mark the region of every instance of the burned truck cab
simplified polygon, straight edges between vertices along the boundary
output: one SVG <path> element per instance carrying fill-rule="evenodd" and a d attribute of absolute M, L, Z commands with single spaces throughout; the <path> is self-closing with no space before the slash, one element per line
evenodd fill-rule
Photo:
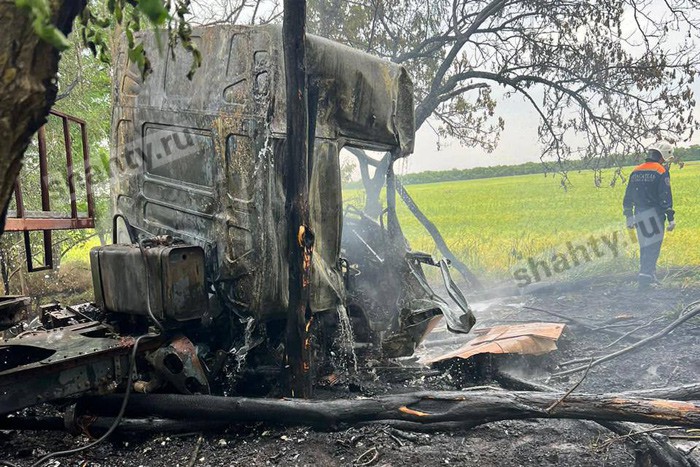
<path fill-rule="evenodd" d="M 286 103 L 281 28 L 272 26 L 257 27 L 217 26 L 194 30 L 193 40 L 203 56 L 201 67 L 189 75 L 192 56 L 181 47 L 172 54 L 158 54 L 154 34 L 143 36 L 154 71 L 144 79 L 123 48 L 118 52 L 115 75 L 112 155 L 114 212 L 124 216 L 139 231 L 154 236 L 168 236 L 204 249 L 205 289 L 216 296 L 221 312 L 263 323 L 286 318 L 288 299 L 288 224 L 285 214 Z M 309 186 L 310 220 L 315 236 L 309 307 L 313 313 L 350 309 L 357 335 L 371 336 L 372 343 L 381 347 L 383 338 L 404 332 L 384 349 L 390 356 L 410 355 L 434 318 L 442 314 L 450 315 L 453 330 L 467 332 L 474 320 L 467 309 L 455 313 L 428 288 L 419 263 L 410 253 L 400 231 L 392 233 L 374 219 L 343 209 L 339 152 L 344 146 L 392 152 L 394 158 L 406 157 L 414 150 L 413 86 L 405 68 L 316 36 L 307 36 L 310 124 Z M 111 290 L 116 295 L 127 291 Z M 397 214 L 390 208 L 389 217 Z"/>
<path fill-rule="evenodd" d="M 148 236 L 165 236 L 203 249 L 204 289 L 215 298 L 212 313 L 263 323 L 284 320 L 288 302 L 288 224 L 285 215 L 286 104 L 281 28 L 273 26 L 252 27 L 218 26 L 193 30 L 193 40 L 203 57 L 201 67 L 190 74 L 192 56 L 180 47 L 172 54 L 159 54 L 154 34 L 142 36 L 154 72 L 143 79 L 137 65 L 129 61 L 123 45 L 117 55 L 114 90 L 112 162 L 112 195 L 114 212 L 128 219 L 134 230 Z M 405 332 L 384 349 L 389 356 L 409 355 L 437 316 L 451 313 L 452 328 L 465 333 L 474 322 L 468 310 L 455 313 L 426 286 L 420 262 L 410 255 L 404 237 L 366 216 L 349 214 L 343 209 L 339 152 L 344 146 L 392 152 L 394 158 L 406 157 L 414 148 L 413 88 L 405 68 L 319 37 L 307 36 L 307 49 L 311 144 L 309 184 L 310 220 L 315 236 L 309 306 L 312 313 L 351 311 L 357 334 L 367 336 L 373 345 L 381 347 L 384 336 Z M 104 297 L 128 294 L 134 284 L 114 282 L 100 290 Z M 96 277 L 114 268 L 104 261 L 111 247 L 95 253 Z M 384 261 L 374 248 L 396 259 Z M 127 240 L 123 227 L 117 237 Z M 390 208 L 389 217 L 397 214 Z"/>
<path fill-rule="evenodd" d="M 136 227 L 155 235 L 169 235 L 205 249 L 208 280 L 227 304 L 239 314 L 261 320 L 284 318 L 287 302 L 287 221 L 285 217 L 285 91 L 280 27 L 251 28 L 222 26 L 195 30 L 193 40 L 203 55 L 202 66 L 188 79 L 192 58 L 181 48 L 174 55 L 157 53 L 153 34 L 144 38 L 155 72 L 143 80 L 136 65 L 129 62 L 125 52 L 118 53 L 114 97 L 113 194 L 114 212 L 122 214 Z M 343 145 L 364 140 L 371 147 L 388 149 L 403 143 L 408 153 L 412 144 L 413 113 L 395 129 L 393 118 L 398 105 L 411 109 L 411 86 L 404 70 L 363 54 L 319 38 L 309 37 L 309 73 L 313 99 L 313 149 L 309 182 L 311 219 L 316 236 L 311 309 L 315 312 L 334 308 L 344 300 L 342 274 L 338 265 L 342 227 L 342 197 L 338 154 Z"/>

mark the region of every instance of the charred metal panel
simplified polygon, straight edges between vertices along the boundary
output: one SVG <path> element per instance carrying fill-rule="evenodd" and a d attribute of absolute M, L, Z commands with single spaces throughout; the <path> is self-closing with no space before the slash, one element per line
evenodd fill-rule
<path fill-rule="evenodd" d="M 98 304 L 104 311 L 141 315 L 147 315 L 149 300 L 152 312 L 159 319 L 182 321 L 201 318 L 207 310 L 208 301 L 205 287 L 204 252 L 200 247 L 179 245 L 169 246 L 155 246 L 143 249 L 143 254 L 138 246 L 124 245 L 117 244 L 94 248 L 91 252 L 91 266 Z"/>
<path fill-rule="evenodd" d="M 350 272 L 348 280 L 348 307 L 351 317 L 362 320 L 368 328 L 369 333 L 377 337 L 373 340 L 381 342 L 382 352 L 387 357 L 409 356 L 442 316 L 446 319 L 449 329 L 454 332 L 467 333 L 476 322 L 468 305 L 456 311 L 433 292 L 424 275 L 421 264 L 425 262 L 421 254 L 410 253 L 403 237 L 391 237 L 384 227 L 360 213 L 351 211 L 344 217 L 343 255 L 348 261 Z"/>
<path fill-rule="evenodd" d="M 314 221 L 314 253 L 312 257 L 312 269 L 310 295 L 311 309 L 316 310 L 323 310 L 332 309 L 338 304 L 338 297 L 345 298 L 345 291 L 341 276 L 337 273 L 342 231 L 342 195 L 340 175 L 339 150 L 336 142 L 327 140 L 317 139 L 313 159 L 314 169 L 311 176 L 309 197 L 310 209 L 310 216 Z"/>
<path fill-rule="evenodd" d="M 178 335 L 172 341 L 150 353 L 146 357 L 147 361 L 156 369 L 158 379 L 162 378 L 174 386 L 181 394 L 210 394 L 210 389 L 206 374 L 197 354 L 196 349 L 192 342 L 183 335 Z"/>
<path fill-rule="evenodd" d="M 177 184 L 182 183 L 205 189 L 214 187 L 216 175 L 216 167 L 215 160 L 209 156 L 214 153 L 214 143 L 209 131 L 171 126 L 166 126 L 148 123 L 143 128 L 143 153 L 145 165 L 145 173 L 148 180 L 161 180 Z"/>
<path fill-rule="evenodd" d="M 40 313 L 39 317 L 41 322 L 45 329 L 50 329 L 64 327 L 80 323 L 80 317 L 73 308 L 65 308 L 56 303 L 40 306 Z"/>
<path fill-rule="evenodd" d="M 336 137 L 344 138 L 349 145 L 378 150 L 392 150 L 398 148 L 397 156 L 407 156 L 413 152 L 415 131 L 413 97 L 413 86 L 405 68 L 366 53 L 319 37 L 307 35 L 307 68 L 311 81 L 318 84 L 321 91 L 317 135 L 333 137 L 323 131 L 337 131 Z M 280 106 L 285 103 L 283 86 L 278 88 L 276 104 Z M 285 111 L 281 106 L 276 113 L 278 125 L 283 126 Z"/>
<path fill-rule="evenodd" d="M 155 235 L 168 234 L 206 249 L 207 278 L 229 305 L 239 312 L 264 320 L 283 317 L 288 304 L 287 223 L 285 212 L 284 140 L 286 131 L 281 29 L 273 26 L 255 27 L 218 26 L 193 30 L 204 61 L 190 82 L 186 77 L 191 63 L 185 51 L 176 50 L 176 58 L 158 52 L 154 33 L 145 33 L 142 38 L 151 58 L 154 72 L 143 80 L 121 44 L 115 69 L 112 158 L 115 166 L 112 192 L 115 212 L 126 215 L 135 226 Z M 315 311 L 333 310 L 344 301 L 339 261 L 341 233 L 341 190 L 338 151 L 345 144 L 392 151 L 406 156 L 413 147 L 412 87 L 404 68 L 317 37 L 308 36 L 310 81 L 318 93 L 315 149 L 310 162 L 311 224 L 317 232 L 312 278 L 311 310 Z"/>
<path fill-rule="evenodd" d="M 128 355 L 135 341 L 130 337 L 113 337 L 109 328 L 96 322 L 91 322 L 43 331 L 28 331 L 13 339 L 0 342 L 0 415 L 43 402 L 91 392 L 102 394 L 113 391 L 127 376 Z M 144 339 L 140 348 L 145 351 L 157 341 Z"/>

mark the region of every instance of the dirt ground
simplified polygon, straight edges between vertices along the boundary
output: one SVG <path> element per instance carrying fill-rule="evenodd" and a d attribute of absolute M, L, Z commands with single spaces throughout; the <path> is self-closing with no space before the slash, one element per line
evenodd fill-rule
<path fill-rule="evenodd" d="M 354 465 L 359 466 L 447 465 L 474 466 L 620 466 L 635 465 L 635 452 L 632 446 L 594 422 L 559 420 L 498 421 L 459 433 L 411 433 L 380 425 L 367 426 L 332 432 L 314 431 L 304 427 L 281 427 L 258 424 L 240 425 L 220 433 L 193 433 L 173 435 L 117 435 L 86 453 L 53 461 L 53 466 L 223 466 L 227 465 L 272 466 Z M 496 297 L 471 297 L 480 327 L 521 322 L 568 322 L 549 314 L 521 308 L 526 306 L 544 309 L 618 332 L 625 333 L 658 318 L 655 322 L 633 334 L 632 338 L 607 348 L 618 337 L 602 331 L 593 332 L 579 326 L 568 326 L 558 343 L 559 349 L 545 356 L 500 358 L 494 363 L 502 370 L 525 379 L 568 390 L 580 378 L 582 373 L 559 379 L 549 378 L 562 362 L 612 351 L 657 331 L 674 320 L 685 305 L 700 298 L 700 286 L 687 284 L 683 279 L 668 280 L 659 288 L 641 291 L 626 277 L 610 277 L 546 287 L 530 293 Z M 697 382 L 700 371 L 700 319 L 693 319 L 659 341 L 591 369 L 576 392 L 598 393 L 671 386 Z M 86 443 L 88 439 L 60 433 L 0 432 L 0 457 L 25 467 L 47 452 L 75 447 Z M 380 374 L 379 378 L 370 378 L 365 373 L 355 395 L 365 395 L 426 389 L 456 389 L 468 383 L 469 378 L 461 378 L 465 365 L 448 365 L 443 371 L 408 377 Z M 695 440 L 674 441 L 678 447 L 700 462 Z M 339 389 L 343 396 L 347 396 L 347 390 Z M 410 359 L 403 364 L 416 365 Z M 323 397 L 333 397 L 332 391 Z"/>

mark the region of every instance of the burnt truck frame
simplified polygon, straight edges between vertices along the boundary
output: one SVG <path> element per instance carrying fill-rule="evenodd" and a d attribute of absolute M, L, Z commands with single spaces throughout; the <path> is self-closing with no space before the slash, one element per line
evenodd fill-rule
<path fill-rule="evenodd" d="M 158 45 L 167 39 L 146 32 L 141 37 L 154 71 L 144 78 L 121 43 L 115 55 L 111 155 L 111 188 L 114 216 L 113 243 L 90 252 L 96 303 L 77 307 L 42 306 L 40 326 L 31 327 L 0 345 L 0 415 L 38 402 L 120 389 L 131 372 L 135 391 L 168 390 L 188 394 L 244 390 L 240 382 L 253 380 L 260 387 L 265 372 L 274 374 L 282 365 L 284 323 L 288 305 L 287 220 L 285 216 L 285 167 L 286 107 L 281 27 L 216 26 L 193 29 L 192 39 L 202 54 L 202 65 L 189 80 L 192 56 L 180 47 L 169 53 L 158 53 Z M 306 36 L 310 118 L 309 189 L 310 223 L 316 235 L 311 270 L 310 296 L 317 379 L 332 372 L 335 364 L 329 355 L 362 349 L 384 357 L 407 356 L 443 315 L 450 331 L 468 333 L 475 321 L 469 306 L 449 275 L 447 263 L 410 250 L 397 221 L 392 169 L 388 171 L 387 208 L 377 220 L 350 206 L 343 208 L 339 153 L 343 147 L 390 151 L 394 160 L 412 153 L 414 141 L 413 87 L 405 68 L 319 37 Z M 432 290 L 422 270 L 424 264 L 439 267 L 455 309 Z M 347 322 L 356 340 L 351 350 L 337 336 Z M 144 337 L 132 369 L 128 358 L 138 337 L 155 328 L 161 329 Z"/>

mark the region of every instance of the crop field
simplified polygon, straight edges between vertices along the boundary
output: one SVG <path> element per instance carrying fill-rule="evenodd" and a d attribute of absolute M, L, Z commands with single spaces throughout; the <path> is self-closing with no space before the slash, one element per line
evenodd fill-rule
<path fill-rule="evenodd" d="M 620 243 L 629 238 L 622 212 L 622 201 L 626 185 L 619 182 L 614 187 L 610 186 L 610 174 L 605 174 L 600 189 L 595 186 L 592 172 L 568 173 L 572 184 L 566 191 L 561 187 L 560 179 L 542 175 L 530 175 L 406 186 L 407 190 L 421 209 L 437 226 L 454 252 L 478 273 L 494 278 L 505 278 L 529 258 L 543 259 L 563 250 L 570 244 L 576 246 L 588 243 L 592 237 L 619 235 Z M 700 162 L 686 163 L 684 168 L 672 167 L 671 175 L 677 226 L 675 231 L 666 234 L 659 263 L 660 267 L 683 266 L 700 266 Z M 430 236 L 398 199 L 400 222 L 412 248 L 439 255 Z M 630 242 L 613 261 L 590 261 L 593 268 L 611 270 L 633 270 L 636 266 L 636 245 Z M 346 202 L 361 204 L 363 193 L 359 190 L 349 190 L 344 193 Z M 623 171 L 626 176 L 631 169 Z"/>
<path fill-rule="evenodd" d="M 610 177 L 604 178 L 600 188 L 595 186 L 592 172 L 568 173 L 572 184 L 566 191 L 561 187 L 560 179 L 542 175 L 527 175 L 407 186 L 407 190 L 422 210 L 438 227 L 452 250 L 476 272 L 493 279 L 507 279 L 530 258 L 546 260 L 559 251 L 566 251 L 569 243 L 575 246 L 587 244 L 591 237 L 598 238 L 618 233 L 621 241 L 628 238 L 622 214 L 622 201 L 626 184 L 618 183 L 613 187 L 609 186 Z M 700 162 L 689 162 L 681 169 L 674 165 L 671 174 L 677 225 L 676 230 L 665 235 L 659 267 L 700 266 Z M 599 259 L 590 251 L 593 261 L 585 268 L 572 268 L 571 273 L 589 274 L 592 270 L 609 272 L 635 269 L 638 255 L 636 245 L 630 242 L 616 257 L 610 254 Z M 399 214 L 402 228 L 412 248 L 440 256 L 430 236 L 398 199 Z M 67 262 L 87 262 L 89 249 L 100 244 L 96 237 L 86 244 L 71 250 L 63 259 Z M 360 190 L 344 190 L 344 202 L 362 206 L 364 193 Z"/>

